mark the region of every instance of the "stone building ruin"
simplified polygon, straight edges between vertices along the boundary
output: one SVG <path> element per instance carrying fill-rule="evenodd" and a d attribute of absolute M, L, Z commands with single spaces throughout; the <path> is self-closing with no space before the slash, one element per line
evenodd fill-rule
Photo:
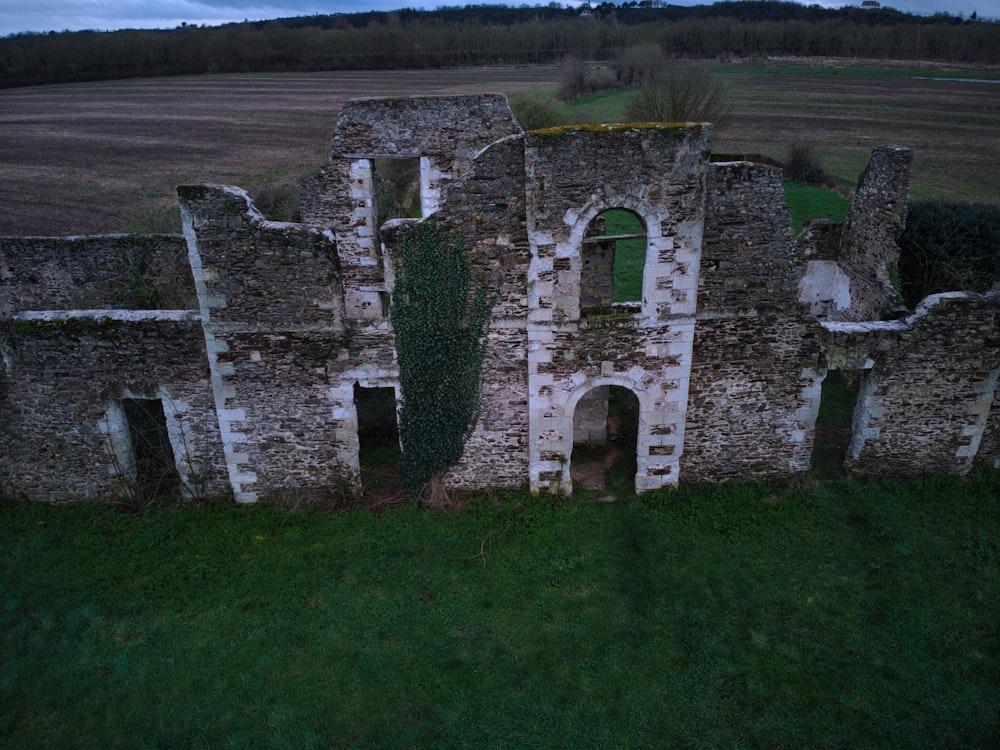
<path fill-rule="evenodd" d="M 0 494 L 48 501 L 111 498 L 134 476 L 138 450 L 130 408 L 152 403 L 181 486 L 190 494 L 230 493 L 245 503 L 288 492 L 317 493 L 359 476 L 359 393 L 398 397 L 398 372 L 387 309 L 401 227 L 427 217 L 463 237 L 472 266 L 498 293 L 489 331 L 479 423 L 446 481 L 456 489 L 528 487 L 535 493 L 571 493 L 574 442 L 607 440 L 609 392 L 625 388 L 638 403 L 634 486 L 638 492 L 690 482 L 783 478 L 809 470 L 824 379 L 833 370 L 851 371 L 860 385 L 846 467 L 859 474 L 959 473 L 1000 465 L 1000 407 L 994 403 L 1000 362 L 999 296 L 959 292 L 931 296 L 908 312 L 893 289 L 895 237 L 905 218 L 911 152 L 893 145 L 874 149 L 845 222 L 814 221 L 794 238 L 778 169 L 747 161 L 712 162 L 709 124 L 625 124 L 522 131 L 502 95 L 358 100 L 345 106 L 337 122 L 328 160 L 301 196 L 302 224 L 268 222 L 239 188 L 207 185 L 179 187 L 184 236 L 0 237 Z M 645 250 L 639 299 L 613 302 L 615 237 L 606 236 L 603 214 L 621 208 L 636 218 Z M 385 219 L 379 208 L 380 170 L 401 160 L 419 174 L 420 219 Z"/>

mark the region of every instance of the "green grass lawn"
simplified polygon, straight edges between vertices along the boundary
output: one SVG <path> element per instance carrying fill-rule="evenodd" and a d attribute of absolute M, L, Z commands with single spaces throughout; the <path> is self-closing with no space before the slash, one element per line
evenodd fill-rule
<path fill-rule="evenodd" d="M 1000 74 L 995 72 L 981 71 L 972 72 L 964 71 L 935 70 L 930 72 L 926 69 L 914 68 L 890 68 L 854 66 L 817 66 L 800 64 L 801 65 L 728 65 L 712 66 L 712 71 L 717 74 L 736 77 L 751 75 L 786 75 L 826 77 L 873 78 L 892 78 L 905 79 L 931 76 L 942 79 L 949 78 L 955 79 L 972 78 L 987 80 L 1000 80 Z"/>
<path fill-rule="evenodd" d="M 646 239 L 636 239 L 620 240 L 616 242 L 613 274 L 614 278 L 613 302 L 642 301 L 642 284 L 646 246 Z M 601 214 L 606 220 L 606 235 L 615 236 L 633 234 L 643 234 L 645 230 L 637 216 L 630 211 L 617 209 L 612 209 Z"/>
<path fill-rule="evenodd" d="M 690 489 L 612 503 L 556 502 L 517 495 L 467 502 L 462 511 L 444 513 L 399 506 L 382 514 L 295 512 L 263 507 L 163 508 L 135 518 L 108 507 L 6 504 L 0 507 L 0 667 L 0 746 L 15 748 L 326 748 L 330 747 L 437 748 L 699 748 L 988 748 L 1000 743 L 1000 477 L 994 472 L 965 479 L 828 483 L 797 491 L 754 486 Z"/>
<path fill-rule="evenodd" d="M 793 231 L 796 235 L 801 231 L 805 222 L 814 219 L 822 218 L 843 221 L 850 204 L 850 200 L 833 190 L 791 181 L 783 183 L 786 202 L 790 208 L 792 219 Z"/>
<path fill-rule="evenodd" d="M 748 155 L 763 154 L 782 161 L 793 143 L 811 142 L 825 170 L 846 185 L 853 185 L 869 160 L 873 145 L 893 142 L 914 149 L 910 189 L 912 200 L 936 199 L 994 203 L 1000 200 L 996 175 L 988 166 L 996 161 L 993 140 L 981 138 L 981 133 L 997 131 L 998 119 L 993 95 L 996 85 L 964 83 L 960 79 L 996 80 L 1000 73 L 977 71 L 935 71 L 876 66 L 865 67 L 712 65 L 709 69 L 727 85 L 732 116 L 715 125 L 711 146 L 717 154 Z M 587 95 L 562 106 L 562 122 L 618 122 L 635 89 Z M 930 78 L 955 80 L 926 81 Z"/>
<path fill-rule="evenodd" d="M 1000 74 L 987 72 L 949 71 L 936 71 L 930 74 L 926 71 L 888 68 L 810 66 L 804 65 L 780 66 L 720 65 L 707 68 L 711 73 L 726 81 L 732 90 L 746 85 L 746 78 L 764 76 L 804 76 L 814 78 L 833 78 L 898 79 L 933 76 L 939 78 L 974 78 L 986 80 L 1000 80 Z M 621 122 L 623 109 L 635 94 L 637 89 L 620 89 L 581 96 L 565 104 L 564 111 L 567 122 L 581 123 Z M 555 88 L 544 89 L 554 96 Z"/>
<path fill-rule="evenodd" d="M 620 122 L 622 110 L 628 102 L 636 93 L 636 89 L 624 89 L 588 95 L 566 103 L 564 107 L 564 118 L 566 122 L 575 124 L 584 123 L 597 123 Z"/>

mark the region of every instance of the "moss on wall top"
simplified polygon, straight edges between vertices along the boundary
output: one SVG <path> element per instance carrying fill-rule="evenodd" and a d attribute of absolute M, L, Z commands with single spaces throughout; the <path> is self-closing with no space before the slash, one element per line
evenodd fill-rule
<path fill-rule="evenodd" d="M 667 133 L 678 140 L 684 140 L 690 131 L 695 137 L 701 137 L 703 133 L 702 123 L 631 122 L 633 123 L 609 123 L 562 125 L 530 131 L 531 135 L 548 136 L 562 136 L 577 132 L 594 133 L 617 132 L 651 130 Z"/>

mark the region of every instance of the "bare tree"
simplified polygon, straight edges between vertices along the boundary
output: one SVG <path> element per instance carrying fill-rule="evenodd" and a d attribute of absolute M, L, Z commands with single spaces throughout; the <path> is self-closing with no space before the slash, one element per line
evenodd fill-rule
<path fill-rule="evenodd" d="M 723 83 L 703 68 L 694 66 L 676 66 L 659 75 L 651 82 L 642 86 L 624 108 L 623 117 L 628 121 L 673 122 L 711 122 L 718 125 L 725 120 L 729 113 L 728 95 Z"/>

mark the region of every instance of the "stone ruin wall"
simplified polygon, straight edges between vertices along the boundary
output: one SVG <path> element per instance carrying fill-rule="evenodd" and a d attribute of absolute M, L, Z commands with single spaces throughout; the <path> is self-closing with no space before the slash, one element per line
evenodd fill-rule
<path fill-rule="evenodd" d="M 852 305 L 840 315 L 827 315 L 828 319 L 861 321 L 897 317 L 906 312 L 905 304 L 893 284 L 894 275 L 898 276 L 897 262 L 899 253 L 895 240 L 905 226 L 908 199 L 910 170 L 913 154 L 911 150 L 897 146 L 883 146 L 873 150 L 870 161 L 861 175 L 843 226 L 839 253 L 842 268 L 850 280 Z"/>
<path fill-rule="evenodd" d="M 81 237 L 0 237 L 0 297 L 0 319 L 24 310 L 137 309 L 193 309 L 197 305 L 185 239 L 180 235 L 109 235 Z"/>
<path fill-rule="evenodd" d="M 179 190 L 200 306 L 227 472 L 236 499 L 243 502 L 255 501 L 268 492 L 301 490 L 304 496 L 338 486 L 346 474 L 357 473 L 356 422 L 351 424 L 346 402 L 353 404 L 353 378 L 346 388 L 336 377 L 349 369 L 356 378 L 367 365 L 391 365 L 391 346 L 385 335 L 373 336 L 349 326 L 335 238 L 329 230 L 304 225 L 269 222 L 259 215 L 246 194 L 233 188 L 190 186 Z"/>
<path fill-rule="evenodd" d="M 996 408 L 994 401 L 1000 364 L 1000 334 L 997 317 L 999 299 L 972 293 L 952 293 L 929 296 L 913 314 L 902 320 L 859 323 L 824 323 L 826 364 L 829 368 L 856 369 L 862 376 L 855 416 L 855 427 L 845 463 L 852 472 L 895 475 L 912 473 L 915 467 L 926 473 L 964 473 L 972 469 L 977 457 L 988 467 L 990 460 L 981 443 L 992 411 L 995 429 Z"/>
<path fill-rule="evenodd" d="M 973 460 L 973 466 L 977 469 L 1000 469 L 1000 408 L 997 408 L 997 403 L 1000 399 L 994 390 L 993 404 L 987 417 L 982 436 L 980 440 L 979 449 Z"/>
<path fill-rule="evenodd" d="M 304 220 L 329 226 L 336 237 L 345 296 L 345 311 L 353 329 L 367 326 L 367 344 L 341 356 L 332 385 L 338 391 L 336 410 L 346 416 L 346 433 L 356 428 L 357 416 L 352 389 L 355 382 L 365 387 L 394 387 L 398 393 L 398 370 L 387 322 L 386 302 L 391 286 L 393 245 L 409 220 L 396 220 L 387 229 L 376 225 L 374 162 L 381 157 L 419 158 L 422 215 L 432 215 L 446 230 L 461 231 L 472 262 L 497 293 L 488 339 L 480 418 L 462 457 L 447 479 L 452 486 L 466 488 L 522 486 L 527 468 L 527 397 L 523 363 L 527 346 L 524 331 L 528 246 L 524 226 L 524 147 L 504 140 L 522 133 L 503 96 L 488 94 L 460 97 L 365 100 L 349 104 L 341 114 L 326 165 L 307 190 L 302 209 Z M 342 464 L 357 467 L 357 437 L 342 451 Z M 381 352 L 375 365 L 365 364 L 366 350 Z"/>
<path fill-rule="evenodd" d="M 576 405 L 594 389 L 613 385 L 628 388 L 639 398 L 636 488 L 642 491 L 677 483 L 684 433 L 704 207 L 704 178 L 710 131 L 700 126 L 649 128 L 622 126 L 543 131 L 526 135 L 528 223 L 532 252 L 528 283 L 528 374 L 530 417 L 529 464 L 531 489 L 556 493 L 571 488 L 570 474 Z M 589 225 L 602 211 L 614 208 L 631 210 L 644 225 L 646 244 L 641 303 L 605 320 L 580 314 L 582 246 Z"/>
<path fill-rule="evenodd" d="M 352 104 L 339 122 L 329 161 L 303 196 L 306 225 L 267 222 L 240 189 L 206 186 L 179 188 L 186 237 L 0 238 L 0 461 L 0 492 L 49 500 L 109 497 L 121 480 L 122 398 L 162 400 L 180 475 L 199 492 L 231 491 L 242 502 L 290 492 L 309 498 L 358 475 L 358 418 L 353 386 L 398 388 L 398 371 L 386 310 L 395 244 L 408 219 L 376 227 L 372 160 L 399 150 L 422 161 L 422 205 L 447 230 L 461 230 L 474 267 L 499 293 L 490 327 L 480 420 L 448 483 L 463 488 L 531 486 L 534 491 L 567 492 L 574 434 L 601 437 L 609 384 L 635 392 L 640 404 L 637 490 L 683 482 L 785 477 L 808 469 L 822 381 L 832 369 L 855 370 L 862 384 L 847 468 L 865 474 L 952 473 L 1000 465 L 1000 419 L 994 397 L 1000 361 L 996 295 L 939 295 L 902 320 L 863 321 L 876 310 L 899 316 L 895 298 L 884 291 L 893 258 L 892 234 L 904 215 L 909 151 L 892 147 L 876 150 L 846 224 L 815 222 L 793 240 L 778 173 L 762 164 L 708 162 L 708 128 L 582 127 L 523 134 L 500 96 L 469 98 L 390 100 Z M 642 299 L 597 316 L 580 307 L 588 277 L 582 247 L 602 209 L 631 209 L 645 225 L 646 257 Z M 150 299 L 170 300 L 166 310 L 128 311 Z M 436 116 L 447 125 L 444 136 L 434 139 Z"/>
<path fill-rule="evenodd" d="M 336 236 L 346 291 L 346 308 L 351 319 L 379 319 L 382 315 L 383 297 L 386 293 L 376 196 L 376 159 L 420 159 L 420 203 L 424 217 L 437 211 L 450 183 L 468 171 L 475 157 L 492 143 L 521 131 L 504 97 L 492 94 L 447 97 L 423 97 L 360 100 L 346 103 L 337 121 L 328 162 L 306 188 L 300 206 L 304 223 L 329 227 Z"/>
<path fill-rule="evenodd" d="M 530 251 L 525 218 L 526 206 L 524 192 L 525 158 L 523 143 L 519 140 L 504 140 L 482 153 L 468 172 L 451 186 L 435 219 L 445 230 L 461 232 L 469 253 L 470 263 L 496 294 L 483 368 L 482 397 L 479 420 L 457 465 L 451 469 L 448 480 L 453 486 L 468 489 L 484 487 L 484 473 L 499 487 L 523 487 L 528 471 L 529 417 L 528 377 L 525 365 L 528 349 L 527 322 Z M 387 243 L 391 249 L 397 238 L 391 237 Z"/>
<path fill-rule="evenodd" d="M 175 447 L 178 474 L 193 494 L 221 494 L 229 487 L 221 467 L 222 454 L 200 320 L 185 240 L 181 235 L 114 235 L 95 237 L 43 238 L 0 237 L 0 319 L 5 323 L 0 342 L 0 489 L 39 499 L 94 499 L 121 496 L 121 466 L 130 460 L 123 442 L 121 400 L 127 398 L 161 400 Z"/>
<path fill-rule="evenodd" d="M 690 397 L 687 406 L 688 437 L 682 459 L 682 480 L 707 481 L 747 479 L 800 472 L 809 469 L 815 420 L 820 396 L 818 327 L 806 319 L 796 296 L 796 268 L 792 251 L 790 217 L 784 201 L 780 170 L 746 162 L 712 164 L 708 174 L 708 203 L 699 290 Z"/>
<path fill-rule="evenodd" d="M 226 493 L 229 481 L 223 470 L 222 451 L 199 316 L 196 311 L 161 311 L 143 312 L 103 311 L 71 311 L 70 318 L 57 313 L 26 313 L 15 320 L 0 346 L 7 396 L 0 401 L 0 488 L 15 495 L 45 500 L 114 498 L 122 495 L 123 468 L 132 460 L 122 442 L 127 441 L 120 402 L 127 398 L 162 400 L 179 475 L 192 495 L 216 495 Z"/>

